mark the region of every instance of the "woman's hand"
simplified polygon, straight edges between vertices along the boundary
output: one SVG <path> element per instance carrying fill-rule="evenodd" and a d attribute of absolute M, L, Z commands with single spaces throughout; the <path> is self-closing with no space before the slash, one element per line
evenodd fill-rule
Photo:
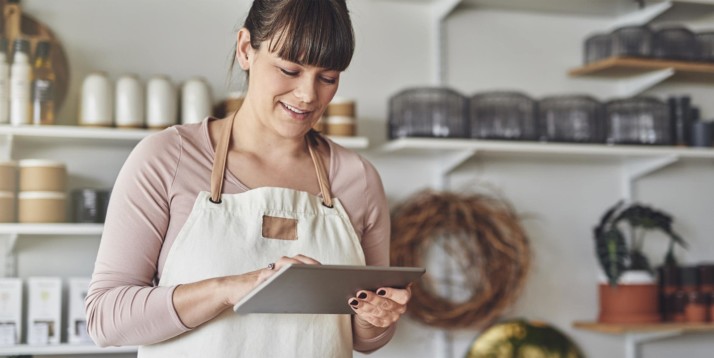
<path fill-rule="evenodd" d="M 289 264 L 305 264 L 320 265 L 321 263 L 314 259 L 310 257 L 301 254 L 291 257 L 282 256 L 278 261 L 270 264 L 260 271 L 255 283 L 254 287 L 265 281 L 268 278 L 278 271 L 283 267 Z"/>
<path fill-rule="evenodd" d="M 356 314 L 356 318 L 373 326 L 378 327 L 388 327 L 395 323 L 406 311 L 407 304 L 411 298 L 411 283 L 406 289 L 384 288 L 379 289 L 374 292 L 363 290 L 357 292 L 356 297 L 351 298 L 348 302 Z"/>

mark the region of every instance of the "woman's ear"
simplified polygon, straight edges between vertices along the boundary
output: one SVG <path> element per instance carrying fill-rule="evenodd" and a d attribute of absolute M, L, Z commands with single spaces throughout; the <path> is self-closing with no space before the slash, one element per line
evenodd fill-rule
<path fill-rule="evenodd" d="M 250 69 L 250 65 L 252 61 L 252 57 L 254 53 L 254 50 L 251 45 L 250 36 L 250 32 L 245 28 L 241 28 L 237 34 L 236 59 L 243 70 L 247 71 Z"/>

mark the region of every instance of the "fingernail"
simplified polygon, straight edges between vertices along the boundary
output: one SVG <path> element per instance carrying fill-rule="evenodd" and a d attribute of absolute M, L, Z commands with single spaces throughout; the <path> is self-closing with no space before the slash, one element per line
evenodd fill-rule
<path fill-rule="evenodd" d="M 356 296 L 360 299 L 364 299 L 367 298 L 367 294 L 364 292 L 360 292 L 358 296 Z"/>
<path fill-rule="evenodd" d="M 349 304 L 353 306 L 356 306 L 360 303 L 357 300 L 353 299 L 349 301 Z"/>
<path fill-rule="evenodd" d="M 377 291 L 377 294 L 380 296 L 384 296 L 386 294 L 386 290 L 382 289 L 381 289 Z"/>

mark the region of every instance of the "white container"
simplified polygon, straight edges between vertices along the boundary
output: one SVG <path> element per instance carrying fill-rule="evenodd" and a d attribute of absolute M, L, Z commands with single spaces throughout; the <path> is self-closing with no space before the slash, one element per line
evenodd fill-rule
<path fill-rule="evenodd" d="M 145 115 L 144 100 L 144 93 L 142 85 L 138 77 L 134 75 L 125 75 L 116 80 L 115 101 L 115 126 L 122 128 L 143 128 L 145 124 L 144 115 Z"/>
<path fill-rule="evenodd" d="M 22 330 L 22 283 L 21 279 L 15 278 L 0 278 L 0 323 L 0 346 L 12 346 L 20 343 L 20 338 Z"/>
<path fill-rule="evenodd" d="M 89 288 L 90 278 L 69 278 L 68 302 L 67 331 L 68 343 L 74 344 L 87 343 L 92 343 L 91 337 L 87 334 L 86 313 L 85 315 L 84 302 Z"/>
<path fill-rule="evenodd" d="M 14 46 L 14 53 L 13 62 L 10 68 L 10 91 L 9 95 L 10 101 L 10 122 L 14 125 L 23 125 L 31 123 L 31 81 L 32 73 L 31 66 L 29 62 L 29 42 L 25 39 L 16 39 Z"/>
<path fill-rule="evenodd" d="M 17 163 L 13 161 L 7 161 L 3 162 L 0 162 L 0 191 L 7 191 L 14 192 L 17 188 Z"/>
<path fill-rule="evenodd" d="M 113 125 L 113 99 L 111 82 L 105 72 L 95 72 L 86 76 L 83 82 L 81 92 L 80 115 L 79 124 L 87 126 L 97 126 L 104 127 Z"/>
<path fill-rule="evenodd" d="M 23 223 L 61 223 L 66 221 L 66 194 L 61 192 L 20 192 L 18 196 L 18 222 Z"/>
<path fill-rule="evenodd" d="M 60 340 L 62 287 L 60 278 L 52 277 L 30 277 L 28 280 L 28 301 L 27 324 L 27 343 L 30 345 L 36 345 L 59 344 Z"/>
<path fill-rule="evenodd" d="M 177 124 L 178 114 L 178 95 L 176 89 L 167 76 L 155 76 L 150 79 L 147 84 L 146 121 L 147 128 L 162 129 Z"/>
<path fill-rule="evenodd" d="M 14 191 L 10 192 L 6 191 L 0 191 L 0 223 L 10 223 L 15 221 L 16 206 L 15 195 Z"/>
<path fill-rule="evenodd" d="M 210 90 L 208 84 L 203 80 L 199 78 L 195 78 L 185 82 L 182 87 L 181 96 L 181 123 L 185 124 L 190 123 L 198 123 L 212 114 L 212 100 Z"/>
<path fill-rule="evenodd" d="M 66 167 L 64 163 L 59 161 L 40 159 L 27 159 L 25 160 L 20 160 L 18 164 L 19 170 L 19 190 L 22 192 L 33 191 L 64 192 L 66 189 Z"/>
<path fill-rule="evenodd" d="M 4 38 L 0 40 L 0 115 L 0 124 L 6 124 L 10 122 L 9 117 L 9 110 L 10 106 L 9 101 L 10 67 L 9 65 L 7 55 L 7 40 Z"/>

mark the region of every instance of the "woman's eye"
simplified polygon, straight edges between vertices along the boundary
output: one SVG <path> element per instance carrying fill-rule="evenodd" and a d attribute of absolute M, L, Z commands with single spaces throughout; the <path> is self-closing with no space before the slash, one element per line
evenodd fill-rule
<path fill-rule="evenodd" d="M 336 83 L 336 79 L 332 78 L 325 77 L 321 77 L 322 81 L 327 84 L 334 84 Z"/>
<path fill-rule="evenodd" d="M 281 73 L 282 71 L 285 75 L 293 77 L 298 75 L 298 71 L 292 71 L 281 68 L 280 67 Z"/>

